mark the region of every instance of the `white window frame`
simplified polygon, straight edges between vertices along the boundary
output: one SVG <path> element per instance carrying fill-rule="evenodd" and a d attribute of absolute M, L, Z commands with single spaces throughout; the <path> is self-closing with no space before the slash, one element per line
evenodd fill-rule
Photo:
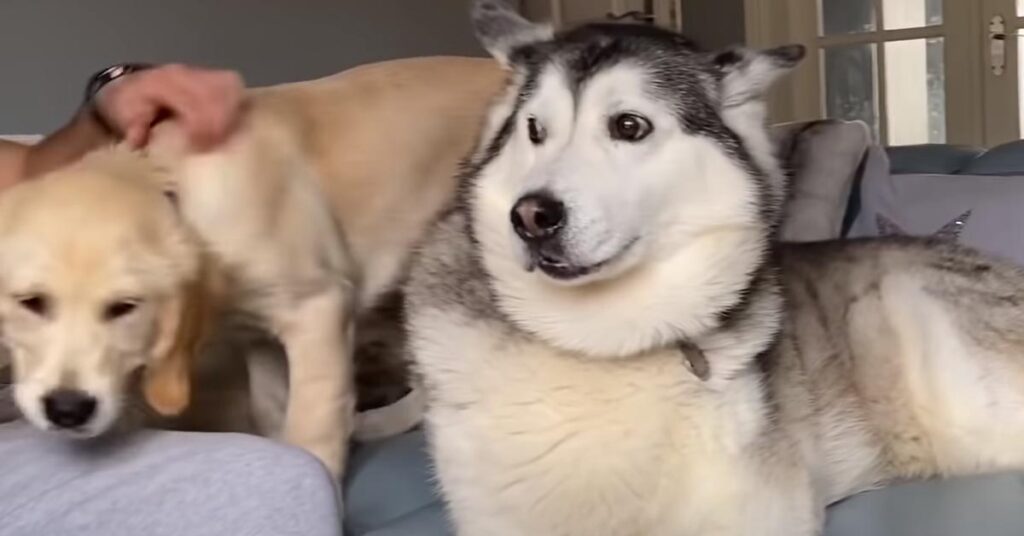
<path fill-rule="evenodd" d="M 587 11 L 616 13 L 620 14 L 635 10 L 644 11 L 644 0 L 523 0 L 527 13 L 544 17 L 556 27 L 583 21 L 567 20 L 566 14 L 568 5 L 586 5 Z M 681 31 L 682 27 L 682 0 L 653 0 L 653 13 L 656 24 Z"/>
<path fill-rule="evenodd" d="M 822 50 L 823 46 L 868 43 L 877 43 L 876 84 L 879 128 L 884 140 L 888 126 L 885 93 L 885 59 L 884 42 L 935 37 L 944 37 L 946 80 L 946 143 L 982 145 L 989 141 L 984 129 L 984 63 L 981 59 L 981 3 L 976 0 L 944 0 L 944 24 L 940 26 L 883 31 L 881 0 L 875 0 L 877 31 L 820 37 L 819 0 L 745 0 L 748 45 L 766 47 L 790 43 L 801 43 L 808 47 L 808 56 L 803 65 L 778 87 L 769 100 L 772 120 L 778 122 L 815 120 L 823 118 L 825 111 Z"/>

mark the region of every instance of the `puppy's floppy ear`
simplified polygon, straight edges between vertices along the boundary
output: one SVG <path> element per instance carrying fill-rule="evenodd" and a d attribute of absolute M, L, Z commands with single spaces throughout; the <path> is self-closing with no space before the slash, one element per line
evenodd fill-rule
<path fill-rule="evenodd" d="M 192 365 L 206 334 L 208 324 L 211 320 L 211 302 L 205 291 L 201 277 L 180 287 L 178 294 L 169 299 L 160 312 L 157 336 L 150 362 L 143 374 L 143 391 L 146 401 L 155 411 L 164 416 L 175 416 L 181 414 L 190 403 Z"/>
<path fill-rule="evenodd" d="M 554 34 L 550 25 L 535 24 L 522 17 L 515 8 L 511 0 L 474 0 L 471 12 L 473 25 L 478 39 L 487 51 L 504 66 L 508 68 L 510 56 L 516 48 L 536 42 L 550 40 Z"/>
<path fill-rule="evenodd" d="M 722 102 L 724 107 L 740 106 L 754 100 L 762 100 L 767 92 L 778 79 L 799 65 L 807 53 L 804 45 L 794 44 L 763 50 L 755 50 L 739 47 L 728 49 L 713 55 L 713 66 L 721 73 Z"/>

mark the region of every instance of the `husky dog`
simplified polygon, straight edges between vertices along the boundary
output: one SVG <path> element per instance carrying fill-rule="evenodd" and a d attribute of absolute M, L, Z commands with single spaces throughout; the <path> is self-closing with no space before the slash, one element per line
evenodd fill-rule
<path fill-rule="evenodd" d="M 555 536 L 812 535 L 820 533 L 827 503 L 902 478 L 955 475 L 1024 467 L 1024 271 L 951 244 L 910 238 L 781 246 L 775 237 L 785 185 L 768 140 L 762 96 L 772 81 L 801 61 L 802 47 L 702 53 L 677 34 L 649 27 L 594 24 L 556 34 L 527 22 L 500 1 L 477 1 L 473 18 L 482 43 L 513 73 L 511 85 L 493 110 L 478 151 L 470 157 L 458 202 L 424 242 L 407 289 L 411 346 L 427 391 L 429 435 L 442 488 L 460 536 Z"/>

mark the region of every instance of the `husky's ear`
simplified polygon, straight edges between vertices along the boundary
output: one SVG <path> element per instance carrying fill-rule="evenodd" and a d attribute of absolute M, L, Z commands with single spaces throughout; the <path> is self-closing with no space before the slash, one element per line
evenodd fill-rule
<path fill-rule="evenodd" d="M 754 50 L 743 48 L 733 48 L 717 53 L 713 59 L 714 67 L 721 73 L 722 85 L 722 101 L 724 108 L 740 105 L 752 100 L 761 100 L 776 80 L 796 67 L 806 55 L 806 48 L 802 45 L 795 44 L 764 50 Z"/>
<path fill-rule="evenodd" d="M 477 37 L 486 50 L 506 68 L 509 64 L 509 57 L 516 48 L 532 43 L 551 39 L 553 31 L 549 25 L 535 24 L 522 17 L 512 5 L 512 0 L 474 0 L 472 11 L 472 21 Z"/>

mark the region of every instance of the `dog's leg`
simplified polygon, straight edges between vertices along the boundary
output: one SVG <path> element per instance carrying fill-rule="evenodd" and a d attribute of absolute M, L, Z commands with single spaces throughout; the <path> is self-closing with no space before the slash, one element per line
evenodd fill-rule
<path fill-rule="evenodd" d="M 250 394 L 250 408 L 253 422 L 258 434 L 268 437 L 280 437 L 285 417 L 285 413 L 288 406 L 288 369 L 284 351 L 276 345 L 262 341 L 255 342 L 247 347 L 245 352 Z"/>
<path fill-rule="evenodd" d="M 346 459 L 348 441 L 352 430 L 356 398 L 354 388 L 352 357 L 354 320 L 351 313 L 351 296 L 340 286 L 333 286 L 306 296 L 278 312 L 274 320 L 275 330 L 284 346 L 288 361 L 289 385 L 288 402 L 282 434 L 285 441 L 306 449 L 318 457 L 335 476 L 341 476 Z"/>

